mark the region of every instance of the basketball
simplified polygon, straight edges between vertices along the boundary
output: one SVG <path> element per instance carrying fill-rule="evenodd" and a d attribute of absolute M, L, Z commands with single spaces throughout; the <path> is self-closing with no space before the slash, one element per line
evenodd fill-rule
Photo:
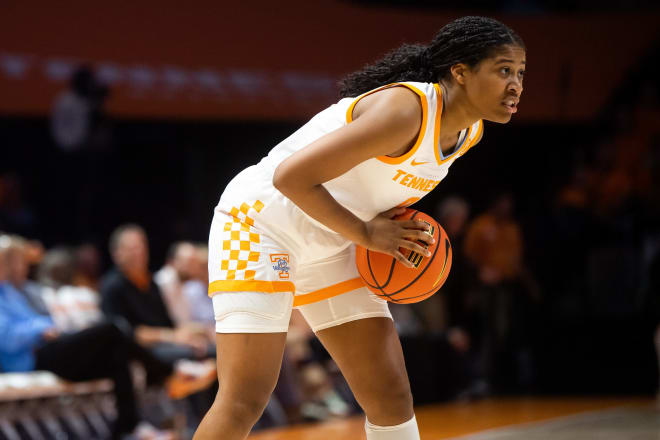
<path fill-rule="evenodd" d="M 422 212 L 412 209 L 407 209 L 405 213 L 394 218 L 397 220 L 406 220 L 410 219 L 421 220 L 429 224 L 431 228 L 429 232 L 435 239 L 435 243 L 428 247 L 431 256 L 427 257 L 408 249 L 400 249 L 404 256 L 415 265 L 411 269 L 397 262 L 395 258 L 390 255 L 370 250 L 358 245 L 356 247 L 356 263 L 358 271 L 367 288 L 379 297 L 391 302 L 403 304 L 419 302 L 429 297 L 439 290 L 446 280 L 450 270 L 452 261 L 452 251 L 450 242 L 444 229 L 430 216 Z"/>

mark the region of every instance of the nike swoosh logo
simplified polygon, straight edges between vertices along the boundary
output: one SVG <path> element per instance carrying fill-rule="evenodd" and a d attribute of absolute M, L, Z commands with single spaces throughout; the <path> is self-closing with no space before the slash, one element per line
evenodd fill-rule
<path fill-rule="evenodd" d="M 425 164 L 430 162 L 416 162 L 414 158 L 411 162 L 411 166 L 415 166 Z"/>

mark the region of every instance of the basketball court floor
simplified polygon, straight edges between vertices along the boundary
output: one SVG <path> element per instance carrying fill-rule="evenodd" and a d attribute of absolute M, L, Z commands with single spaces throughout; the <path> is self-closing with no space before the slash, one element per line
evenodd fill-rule
<path fill-rule="evenodd" d="M 416 411 L 422 440 L 452 439 L 461 440 L 654 440 L 660 440 L 660 410 L 656 409 L 655 400 L 648 398 L 501 398 L 469 403 L 454 403 L 419 407 Z M 333 421 L 314 425 L 305 425 L 259 432 L 250 436 L 248 440 L 364 440 L 363 417 L 355 417 L 350 419 Z"/>

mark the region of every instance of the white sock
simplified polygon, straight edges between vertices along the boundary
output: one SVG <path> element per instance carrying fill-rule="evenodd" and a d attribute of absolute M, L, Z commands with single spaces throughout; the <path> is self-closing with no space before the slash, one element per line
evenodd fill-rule
<path fill-rule="evenodd" d="M 371 424 L 367 419 L 365 423 L 365 428 L 367 440 L 420 440 L 420 436 L 415 415 L 412 419 L 399 425 L 383 427 Z"/>

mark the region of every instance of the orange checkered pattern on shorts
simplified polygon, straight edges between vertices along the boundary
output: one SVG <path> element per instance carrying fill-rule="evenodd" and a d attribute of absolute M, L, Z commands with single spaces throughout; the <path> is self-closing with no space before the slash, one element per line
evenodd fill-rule
<path fill-rule="evenodd" d="M 221 268 L 220 279 L 229 280 L 254 280 L 255 275 L 255 271 L 248 268 L 250 262 L 258 262 L 260 254 L 257 246 L 260 242 L 260 237 L 258 233 L 253 232 L 254 220 L 251 216 L 261 211 L 264 205 L 261 201 L 257 200 L 251 205 L 242 202 L 240 208 L 232 207 L 230 213 L 233 221 L 225 223 L 223 234 Z"/>

